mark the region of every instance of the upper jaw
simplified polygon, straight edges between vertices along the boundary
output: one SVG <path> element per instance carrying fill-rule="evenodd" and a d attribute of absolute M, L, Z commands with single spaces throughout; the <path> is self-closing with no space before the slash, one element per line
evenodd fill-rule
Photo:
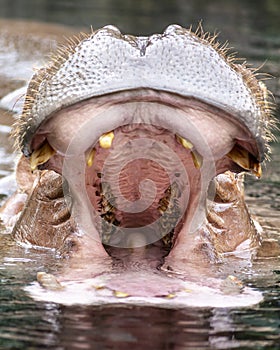
<path fill-rule="evenodd" d="M 101 135 L 125 125 L 140 124 L 146 124 L 165 129 L 184 139 L 188 140 L 202 157 L 209 162 L 216 162 L 216 168 L 222 158 L 228 154 L 227 163 L 231 163 L 230 159 L 245 170 L 251 171 L 257 175 L 257 167 L 259 155 L 256 141 L 250 131 L 241 123 L 237 122 L 234 116 L 201 101 L 191 98 L 186 98 L 166 92 L 147 89 L 138 89 L 90 99 L 64 109 L 54 114 L 38 129 L 31 142 L 31 154 L 42 145 L 45 138 L 55 151 L 61 156 L 80 155 L 86 152 L 97 143 Z M 236 144 L 238 145 L 237 154 L 241 149 L 245 149 L 240 156 L 244 161 L 238 161 L 238 156 L 231 152 Z M 232 166 L 236 170 L 232 163 L 228 167 Z"/>
<path fill-rule="evenodd" d="M 30 142 L 38 127 L 54 113 L 71 105 L 77 104 L 84 100 L 121 91 L 141 89 L 151 89 L 179 94 L 185 98 L 194 97 L 233 115 L 237 122 L 243 123 L 251 132 L 257 140 L 261 161 L 265 147 L 266 121 L 265 91 L 249 69 L 234 62 L 210 35 L 193 33 L 189 30 L 176 25 L 171 25 L 161 34 L 143 38 L 122 35 L 118 29 L 111 26 L 100 29 L 87 36 L 78 43 L 61 52 L 47 67 L 40 70 L 33 78 L 28 92 L 23 115 L 18 121 L 15 132 L 18 138 L 18 142 L 25 155 L 30 154 Z"/>

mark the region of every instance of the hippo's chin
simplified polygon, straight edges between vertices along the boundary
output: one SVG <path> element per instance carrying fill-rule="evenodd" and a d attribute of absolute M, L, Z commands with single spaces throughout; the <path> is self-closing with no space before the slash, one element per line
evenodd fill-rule
<path fill-rule="evenodd" d="M 259 166 L 255 156 L 257 147 L 248 130 L 231 115 L 204 102 L 165 92 L 145 89 L 120 92 L 90 99 L 58 111 L 39 127 L 32 140 L 30 163 L 32 170 L 39 169 L 40 178 L 33 190 L 30 202 L 14 230 L 15 237 L 36 244 L 60 249 L 71 241 L 70 248 L 75 243 L 76 250 L 75 254 L 92 258 L 108 254 L 125 262 L 131 254 L 155 267 L 161 266 L 167 254 L 169 261 L 168 268 L 177 261 L 196 263 L 196 255 L 219 259 L 219 253 L 235 250 L 243 241 L 253 236 L 250 220 L 243 198 L 243 192 L 236 175 L 229 176 L 217 182 L 217 175 L 228 170 L 238 172 L 246 170 L 258 174 Z M 38 213 L 38 201 L 43 204 L 44 220 L 34 221 L 28 232 L 22 233 L 26 217 L 34 215 L 32 196 Z M 239 222 L 249 229 L 241 235 L 237 226 L 237 234 L 228 229 L 227 217 L 240 217 L 240 212 L 245 213 Z M 216 203 L 225 203 L 231 211 L 219 220 L 219 210 L 213 209 Z M 240 211 L 234 212 L 230 206 L 240 200 Z M 67 180 L 67 186 L 63 186 L 60 175 Z M 57 215 L 54 223 L 53 210 Z"/>

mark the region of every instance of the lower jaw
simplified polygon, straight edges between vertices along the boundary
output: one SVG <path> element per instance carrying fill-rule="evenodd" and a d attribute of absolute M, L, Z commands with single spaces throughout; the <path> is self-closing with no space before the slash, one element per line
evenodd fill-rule
<path fill-rule="evenodd" d="M 198 232 L 191 234 L 187 231 L 187 227 L 184 225 L 175 241 L 174 247 L 170 249 L 163 249 L 159 242 L 145 246 L 141 242 L 141 235 L 130 248 L 122 248 L 102 246 L 98 231 L 95 229 L 98 239 L 94 239 L 92 234 L 85 232 L 79 235 L 77 230 L 69 239 L 73 244 L 68 245 L 68 256 L 72 257 L 63 261 L 63 268 L 59 273 L 59 278 L 62 283 L 68 281 L 81 283 L 89 278 L 91 288 L 102 288 L 106 292 L 114 293 L 120 291 L 119 295 L 144 296 L 169 296 L 186 289 L 185 281 L 191 281 L 201 284 L 219 287 L 220 281 L 214 279 L 217 277 L 215 267 L 210 261 L 200 245 Z M 62 198 L 57 198 L 56 194 L 61 194 L 61 177 L 53 171 L 46 171 L 41 173 L 41 178 L 37 185 L 41 195 L 46 194 L 46 203 L 50 204 L 49 211 L 50 215 L 45 218 L 53 220 L 53 208 L 57 208 Z M 29 216 L 36 214 L 33 207 L 27 205 L 21 224 L 25 226 L 30 223 Z M 34 203 L 42 197 L 37 198 L 38 188 L 36 186 L 31 196 Z M 55 240 L 56 228 L 49 222 L 49 228 L 54 228 L 54 237 L 52 244 Z M 65 206 L 62 206 L 61 214 L 65 213 Z M 37 222 L 39 225 L 41 217 L 39 213 Z M 43 245 L 38 242 L 32 242 L 36 245 Z M 232 265 L 235 270 L 237 265 Z M 70 217 L 65 214 L 64 218 Z"/>
<path fill-rule="evenodd" d="M 72 214 L 76 219 L 77 225 L 82 233 L 80 240 L 78 254 L 74 254 L 74 257 L 78 255 L 81 259 L 81 264 L 88 260 L 95 259 L 111 258 L 114 266 L 125 267 L 132 270 L 145 267 L 147 269 L 161 269 L 162 267 L 167 270 L 172 271 L 171 265 L 175 266 L 177 261 L 184 261 L 184 264 L 189 264 L 188 271 L 190 270 L 190 266 L 199 263 L 200 267 L 209 263 L 208 258 L 212 254 L 213 261 L 217 258 L 212 248 L 210 252 L 200 251 L 200 238 L 198 233 L 198 229 L 205 218 L 205 207 L 207 192 L 200 195 L 193 195 L 187 209 L 179 220 L 175 217 L 175 224 L 171 225 L 169 229 L 162 230 L 160 223 L 151 224 L 147 226 L 131 227 L 123 227 L 111 225 L 97 214 L 92 219 L 92 206 L 81 209 L 81 202 L 74 204 Z M 89 216 L 85 215 L 86 211 Z"/>
<path fill-rule="evenodd" d="M 136 180 L 138 173 L 133 173 L 131 181 L 133 184 L 124 195 L 115 180 L 119 178 L 119 172 L 113 171 L 115 164 L 107 158 L 114 158 L 114 153 L 123 154 L 118 148 L 107 152 L 106 167 L 104 165 L 104 160 L 100 163 L 97 155 L 91 168 L 86 170 L 86 178 L 92 185 L 86 187 L 88 191 L 75 191 L 72 212 L 82 232 L 92 240 L 101 241 L 107 253 L 115 259 L 121 260 L 126 264 L 136 259 L 141 260 L 142 264 L 151 265 L 158 268 L 164 263 L 164 259 L 170 252 L 179 236 L 187 236 L 182 240 L 185 247 L 185 252 L 190 251 L 195 243 L 190 233 L 195 231 L 205 217 L 205 206 L 209 177 L 202 186 L 200 179 L 204 169 L 195 169 L 191 155 L 179 143 L 176 147 L 180 148 L 186 159 L 182 160 L 177 153 L 178 160 L 170 164 L 165 164 L 165 169 L 170 168 L 166 178 L 167 184 L 163 181 L 164 175 L 154 174 L 161 179 L 162 183 L 153 178 L 152 189 L 147 192 L 150 183 L 146 182 L 139 199 L 135 201 L 132 195 L 134 191 L 139 189 L 147 177 L 154 178 L 152 173 L 145 177 L 148 166 L 142 163 L 142 175 Z M 139 152 L 133 155 L 137 160 L 142 153 L 149 158 L 148 147 L 146 143 L 142 151 L 140 146 L 136 147 Z M 74 183 L 71 176 L 71 188 L 77 188 L 81 182 Z M 129 163 L 127 171 L 131 174 L 134 164 Z M 102 150 L 97 148 L 96 153 L 102 156 Z M 117 163 L 123 165 L 116 156 Z M 192 187 L 196 187 L 196 191 L 191 191 Z M 142 211 L 143 207 L 150 209 Z M 162 156 L 163 152 L 156 151 Z M 126 178 L 124 182 L 130 181 Z M 101 179 L 99 174 L 103 174 Z"/>

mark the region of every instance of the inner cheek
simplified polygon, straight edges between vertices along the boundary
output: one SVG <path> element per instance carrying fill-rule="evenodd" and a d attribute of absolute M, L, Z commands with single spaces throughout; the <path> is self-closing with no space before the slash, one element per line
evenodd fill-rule
<path fill-rule="evenodd" d="M 59 154 L 64 155 L 66 154 L 70 144 L 74 137 L 76 137 L 79 129 L 77 122 L 70 119 L 65 121 L 64 118 L 57 118 L 50 122 L 50 125 L 46 125 L 46 127 L 49 131 L 47 138 L 49 143 Z"/>
<path fill-rule="evenodd" d="M 98 113 L 102 112 L 102 110 L 90 104 L 89 106 L 82 106 L 70 107 L 56 113 L 40 127 L 32 143 L 32 148 L 36 149 L 39 144 L 46 138 L 53 149 L 59 154 L 63 156 L 66 154 L 72 141 L 79 135 L 79 131 L 88 120 L 94 118 Z"/>
<path fill-rule="evenodd" d="M 207 115 L 197 113 L 196 118 L 193 123 L 198 131 L 200 136 L 203 141 L 202 144 L 207 145 L 211 151 L 213 158 L 216 160 L 220 159 L 232 149 L 235 143 L 235 139 L 242 133 L 235 124 L 229 122 L 225 119 L 221 118 L 217 120 L 215 118 L 211 118 Z M 200 151 L 203 153 L 203 150 Z"/>

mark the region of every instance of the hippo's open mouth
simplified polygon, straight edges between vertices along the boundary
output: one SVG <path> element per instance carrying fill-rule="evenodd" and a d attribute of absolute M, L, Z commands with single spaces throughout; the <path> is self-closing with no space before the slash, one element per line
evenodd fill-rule
<path fill-rule="evenodd" d="M 60 50 L 47 67 L 36 72 L 29 85 L 23 112 L 13 128 L 16 141 L 32 171 L 39 169 L 39 180 L 27 190 L 31 195 L 14 229 L 14 236 L 19 240 L 50 247 L 61 248 L 70 236 L 75 236 L 80 243 L 79 249 L 89 256 L 107 256 L 101 242 L 111 254 L 113 249 L 149 246 L 157 247 L 160 257 L 168 255 L 168 259 L 191 259 L 195 247 L 199 249 L 206 244 L 215 253 L 233 251 L 243 242 L 259 240 L 243 199 L 242 181 L 237 173 L 247 171 L 261 177 L 261 164 L 267 152 L 270 133 L 270 112 L 265 85 L 257 80 L 253 71 L 240 64 L 209 34 L 194 32 L 172 24 L 161 34 L 148 37 L 123 36 L 117 28 L 108 26 L 70 42 L 69 46 Z M 61 192 L 61 176 L 67 180 L 69 192 Z M 234 172 L 224 178 L 218 177 L 228 170 Z M 210 183 L 218 184 L 215 192 Z M 70 198 L 65 209 L 65 199 Z"/>
<path fill-rule="evenodd" d="M 81 230 L 97 240 L 101 239 L 103 244 L 116 247 L 138 247 L 157 242 L 162 253 L 166 255 L 175 244 L 190 248 L 194 237 L 188 238 L 189 234 L 197 231 L 206 218 L 206 200 L 210 181 L 217 175 L 228 170 L 240 171 L 249 170 L 259 176 L 260 168 L 255 155 L 257 150 L 248 130 L 227 113 L 215 107 L 192 98 L 187 99 L 171 93 L 146 89 L 141 89 L 116 93 L 84 101 L 55 113 L 38 129 L 32 141 L 31 168 L 55 170 L 66 178 L 70 188 L 73 215 Z"/>

